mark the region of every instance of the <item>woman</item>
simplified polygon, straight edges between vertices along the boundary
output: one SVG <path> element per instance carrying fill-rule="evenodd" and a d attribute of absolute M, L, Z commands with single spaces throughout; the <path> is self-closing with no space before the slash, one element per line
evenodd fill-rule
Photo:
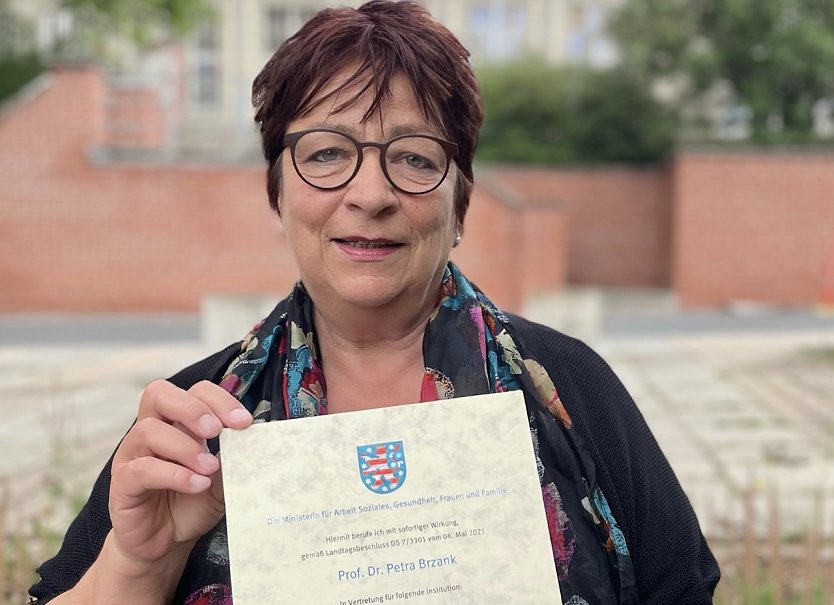
<path fill-rule="evenodd" d="M 42 580 L 31 589 L 32 596 L 57 603 L 231 603 L 216 438 L 222 428 L 244 429 L 253 421 L 278 420 L 515 389 L 524 390 L 562 596 L 569 603 L 709 603 L 719 572 L 684 494 L 632 401 L 610 369 L 585 346 L 550 329 L 502 314 L 447 259 L 461 237 L 473 181 L 472 164 L 483 110 L 465 48 L 416 3 L 375 1 L 357 9 L 322 10 L 278 50 L 254 82 L 253 93 L 267 164 L 267 190 L 297 261 L 302 281 L 245 340 L 164 381 L 153 382 L 142 394 L 137 419 L 99 479 L 87 505 L 70 528 L 60 553 L 40 568 Z"/>

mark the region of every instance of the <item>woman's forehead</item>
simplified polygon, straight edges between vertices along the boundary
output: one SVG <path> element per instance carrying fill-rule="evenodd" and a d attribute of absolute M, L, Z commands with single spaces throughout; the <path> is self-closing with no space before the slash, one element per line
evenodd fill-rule
<path fill-rule="evenodd" d="M 400 73 L 394 74 L 388 83 L 386 89 L 380 90 L 381 84 L 374 81 L 372 74 L 355 69 L 346 69 L 339 72 L 321 87 L 317 94 L 310 99 L 310 111 L 304 114 L 334 115 L 349 111 L 353 114 L 358 110 L 369 116 L 373 113 L 370 109 L 375 99 L 379 96 L 379 110 L 388 110 L 393 102 L 398 105 L 407 104 L 418 108 L 412 84 Z"/>
<path fill-rule="evenodd" d="M 349 68 L 340 71 L 306 104 L 308 108 L 295 116 L 293 122 L 303 121 L 310 127 L 338 124 L 350 131 L 361 130 L 366 123 L 381 120 L 389 136 L 414 132 L 434 131 L 438 134 L 443 134 L 443 128 L 435 118 L 426 115 L 415 93 L 414 86 L 403 73 L 397 72 L 391 78 L 386 89 L 381 91 L 378 84 L 373 81 L 372 75 L 357 68 Z M 378 104 L 374 108 L 374 102 L 379 94 Z"/>

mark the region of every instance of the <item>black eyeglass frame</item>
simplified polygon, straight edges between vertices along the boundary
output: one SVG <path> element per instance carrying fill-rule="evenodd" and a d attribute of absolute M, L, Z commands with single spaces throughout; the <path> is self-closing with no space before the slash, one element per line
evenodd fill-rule
<path fill-rule="evenodd" d="M 364 148 L 369 147 L 376 148 L 379 152 L 380 165 L 387 180 L 397 191 L 411 195 L 423 195 L 435 190 L 442 184 L 448 174 L 451 163 L 458 151 L 458 144 L 430 135 L 416 133 L 397 136 L 384 143 L 368 141 L 362 142 L 340 130 L 324 128 L 314 128 L 285 134 L 282 140 L 282 148 L 290 148 L 293 165 L 297 174 L 304 182 L 313 187 L 322 190 L 335 190 L 344 187 L 353 180 L 360 170 L 364 157 Z M 298 140 L 303 136 L 312 132 L 327 132 L 340 135 L 351 141 L 357 149 L 357 160 L 353 173 L 340 185 L 328 187 L 315 184 L 311 182 L 301 173 L 296 162 L 295 151 Z M 436 184 L 427 190 L 418 192 L 409 191 L 394 182 L 387 169 L 385 158 L 389 146 L 403 138 L 418 137 L 431 140 L 439 144 L 446 153 L 446 165 L 443 174 Z"/>

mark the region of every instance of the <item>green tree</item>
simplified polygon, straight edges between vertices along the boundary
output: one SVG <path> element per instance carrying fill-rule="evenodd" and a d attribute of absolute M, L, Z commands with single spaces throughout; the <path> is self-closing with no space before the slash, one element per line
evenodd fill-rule
<path fill-rule="evenodd" d="M 180 38 L 188 33 L 200 22 L 213 16 L 211 0 L 58 0 L 61 7 L 73 15 L 73 35 L 55 50 L 60 58 L 83 61 L 91 60 L 109 62 L 118 61 L 119 56 L 126 47 L 140 48 L 173 38 Z"/>
<path fill-rule="evenodd" d="M 485 106 L 485 121 L 480 140 L 478 160 L 542 164 L 589 164 L 607 162 L 642 163 L 657 161 L 669 151 L 672 145 L 672 127 L 668 114 L 650 95 L 646 89 L 616 70 L 595 71 L 576 68 L 555 68 L 533 58 L 508 64 L 482 68 L 478 75 Z"/>
<path fill-rule="evenodd" d="M 633 76 L 645 82 L 667 82 L 679 100 L 701 99 L 719 83 L 729 83 L 737 102 L 750 109 L 753 140 L 762 141 L 808 140 L 812 137 L 812 108 L 817 101 L 834 94 L 834 0 L 629 0 L 612 20 L 610 30 L 621 48 L 624 68 Z"/>
<path fill-rule="evenodd" d="M 45 64 L 60 62 L 98 63 L 115 69 L 126 53 L 172 39 L 183 37 L 199 23 L 214 16 L 211 0 L 55 0 L 55 7 L 68 11 L 73 23 L 71 35 L 45 54 L 38 53 L 33 46 L 33 27 L 14 11 L 8 0 L 0 0 L 0 101 L 10 96 L 45 69 Z"/>
<path fill-rule="evenodd" d="M 7 0 L 0 0 L 0 102 L 13 94 L 39 74 L 43 70 L 43 66 L 38 56 L 31 47 L 32 31 L 31 24 L 26 23 L 13 12 Z"/>

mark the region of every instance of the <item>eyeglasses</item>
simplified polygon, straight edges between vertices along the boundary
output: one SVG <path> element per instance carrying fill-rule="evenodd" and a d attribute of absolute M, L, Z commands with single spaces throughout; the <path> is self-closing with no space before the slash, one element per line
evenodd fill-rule
<path fill-rule="evenodd" d="M 373 147 L 379 150 L 380 163 L 384 174 L 394 188 L 408 194 L 423 194 L 431 192 L 441 184 L 448 173 L 451 160 L 457 152 L 457 144 L 427 135 L 405 135 L 396 137 L 384 143 L 361 142 L 342 132 L 328 129 L 312 129 L 285 134 L 282 145 L 290 148 L 293 164 L 300 178 L 309 185 L 324 190 L 333 190 L 344 186 L 354 178 L 360 169 L 366 147 Z"/>

